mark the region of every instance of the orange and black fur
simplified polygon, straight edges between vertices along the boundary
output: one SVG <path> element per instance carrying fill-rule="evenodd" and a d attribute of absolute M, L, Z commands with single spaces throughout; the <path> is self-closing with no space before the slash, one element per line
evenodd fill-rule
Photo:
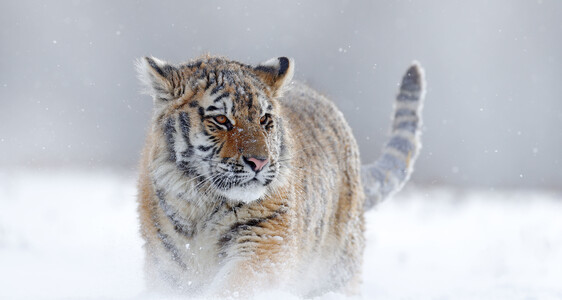
<path fill-rule="evenodd" d="M 401 188 L 408 178 L 420 147 L 420 113 L 424 90 L 422 69 L 415 63 L 406 73 L 396 103 L 392 135 L 380 158 L 371 165 L 361 167 L 358 148 L 350 128 L 337 108 L 329 100 L 303 84 L 291 82 L 294 64 L 292 60 L 284 57 L 275 58 L 257 66 L 252 66 L 218 57 L 205 56 L 182 65 L 172 65 L 154 58 L 144 58 L 138 63 L 139 73 L 155 103 L 153 117 L 141 163 L 139 186 L 139 210 L 142 235 L 145 241 L 147 281 L 151 287 L 193 295 L 228 295 L 232 293 L 250 294 L 262 289 L 279 288 L 304 296 L 313 296 L 329 291 L 357 293 L 364 245 L 364 210 Z"/>

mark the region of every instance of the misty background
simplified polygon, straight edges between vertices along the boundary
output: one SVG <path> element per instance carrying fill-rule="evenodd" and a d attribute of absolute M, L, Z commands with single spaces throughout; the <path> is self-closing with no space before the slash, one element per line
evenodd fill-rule
<path fill-rule="evenodd" d="M 392 105 L 402 76 L 413 59 L 421 62 L 426 72 L 428 90 L 424 110 L 423 147 L 412 178 L 405 190 L 365 214 L 366 223 L 362 294 L 367 299 L 562 299 L 562 169 L 562 0 L 321 1 L 77 1 L 0 1 L 0 299 L 146 299 L 142 268 L 144 259 L 135 202 L 137 165 L 152 113 L 152 98 L 142 94 L 133 63 L 140 57 L 150 55 L 178 64 L 209 52 L 253 65 L 279 55 L 296 59 L 295 77 L 328 96 L 340 108 L 353 129 L 365 164 L 378 157 L 389 132 Z M 264 299 L 300 299 L 276 290 Z M 329 293 L 324 299 L 343 298 Z"/>
<path fill-rule="evenodd" d="M 562 179 L 560 153 L 562 146 L 562 2 L 554 0 L 522 1 L 279 1 L 5 1 L 0 4 L 0 168 L 116 168 L 135 171 L 151 115 L 152 98 L 141 94 L 134 68 L 136 58 L 151 55 L 177 64 L 209 52 L 253 65 L 278 55 L 294 57 L 296 64 L 295 79 L 306 82 L 333 100 L 346 116 L 359 143 L 363 161 L 370 162 L 378 156 L 388 133 L 393 100 L 401 77 L 412 60 L 419 60 L 426 71 L 428 88 L 424 112 L 423 148 L 412 179 L 415 184 L 489 188 L 561 189 Z"/>

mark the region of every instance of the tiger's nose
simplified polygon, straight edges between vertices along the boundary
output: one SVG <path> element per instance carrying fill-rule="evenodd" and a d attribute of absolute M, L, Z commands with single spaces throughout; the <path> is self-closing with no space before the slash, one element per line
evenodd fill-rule
<path fill-rule="evenodd" d="M 250 166 L 255 172 L 257 172 L 261 171 L 264 166 L 268 163 L 268 159 L 266 158 L 264 159 L 260 157 L 254 157 L 246 158 L 248 157 L 243 157 L 244 162 Z"/>

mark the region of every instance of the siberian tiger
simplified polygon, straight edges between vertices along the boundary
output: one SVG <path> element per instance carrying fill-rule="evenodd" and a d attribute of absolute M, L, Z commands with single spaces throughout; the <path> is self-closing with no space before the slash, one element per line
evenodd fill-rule
<path fill-rule="evenodd" d="M 194 295 L 239 295 L 272 288 L 283 289 L 302 296 L 312 296 L 331 291 L 353 294 L 358 291 L 364 243 L 364 211 L 400 188 L 408 179 L 420 148 L 420 115 L 424 89 L 423 71 L 416 62 L 406 71 L 396 100 L 391 136 L 379 159 L 370 165 L 361 167 L 357 143 L 341 112 L 325 97 L 303 84 L 292 81 L 294 61 L 282 56 L 254 66 L 218 57 L 204 56 L 185 64 L 173 65 L 152 57 L 141 58 L 137 65 L 141 79 L 154 101 L 154 111 L 141 161 L 138 198 L 141 230 L 146 254 L 145 268 L 149 287 Z"/>

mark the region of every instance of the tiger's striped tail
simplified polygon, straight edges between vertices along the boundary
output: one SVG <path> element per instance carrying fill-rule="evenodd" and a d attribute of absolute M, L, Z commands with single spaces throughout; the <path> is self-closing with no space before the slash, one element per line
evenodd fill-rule
<path fill-rule="evenodd" d="M 362 166 L 361 173 L 364 190 L 366 195 L 365 210 L 370 209 L 393 194 L 401 189 L 408 180 L 413 170 L 413 166 L 421 148 L 420 138 L 421 134 L 421 114 L 425 92 L 424 72 L 419 63 L 414 62 L 407 71 L 402 80 L 399 92 L 396 98 L 390 139 L 386 144 L 380 157 L 373 163 Z"/>

